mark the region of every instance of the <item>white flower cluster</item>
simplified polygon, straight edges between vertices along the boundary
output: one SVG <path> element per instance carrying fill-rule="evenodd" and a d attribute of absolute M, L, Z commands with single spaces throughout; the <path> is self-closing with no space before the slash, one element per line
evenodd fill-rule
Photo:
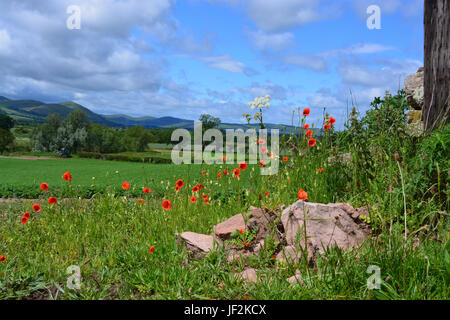
<path fill-rule="evenodd" d="M 265 97 L 256 97 L 254 100 L 254 101 L 248 103 L 252 110 L 258 108 L 258 109 L 267 108 L 267 110 L 270 106 L 270 95 L 266 95 Z"/>

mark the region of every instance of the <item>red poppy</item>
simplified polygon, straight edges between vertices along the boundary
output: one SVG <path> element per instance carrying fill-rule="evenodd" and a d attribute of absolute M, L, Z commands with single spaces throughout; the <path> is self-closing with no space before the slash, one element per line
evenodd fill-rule
<path fill-rule="evenodd" d="M 201 170 L 202 175 L 206 175 L 206 170 Z"/>
<path fill-rule="evenodd" d="M 42 191 L 47 191 L 49 189 L 49 185 L 46 183 L 41 183 L 40 188 Z"/>
<path fill-rule="evenodd" d="M 145 200 L 141 198 L 139 199 L 138 200 L 138 204 L 144 204 L 145 202 Z"/>
<path fill-rule="evenodd" d="M 207 198 L 203 198 L 203 202 L 206 204 L 209 203 L 209 199 L 206 197 Z"/>
<path fill-rule="evenodd" d="M 38 204 L 33 204 L 33 205 L 32 207 L 35 212 L 40 212 L 41 210 L 41 206 Z"/>
<path fill-rule="evenodd" d="M 266 197 L 270 194 L 269 193 L 268 191 L 265 191 L 265 195 Z"/>
<path fill-rule="evenodd" d="M 305 124 L 303 127 L 304 130 L 307 130 L 309 128 L 309 124 Z"/>
<path fill-rule="evenodd" d="M 222 161 L 225 162 L 226 162 L 226 156 L 222 156 Z"/>
<path fill-rule="evenodd" d="M 27 219 L 31 218 L 30 217 L 30 213 L 29 212 L 25 212 L 23 216 L 24 217 Z"/>
<path fill-rule="evenodd" d="M 237 168 L 235 169 L 233 169 L 233 174 L 235 178 L 238 178 L 240 174 L 240 170 Z"/>
<path fill-rule="evenodd" d="M 266 144 L 266 141 L 263 139 L 258 139 L 257 142 L 259 144 Z"/>
<path fill-rule="evenodd" d="M 170 201 L 168 200 L 163 200 L 162 205 L 163 209 L 166 210 L 170 210 L 172 205 Z"/>
<path fill-rule="evenodd" d="M 122 184 L 122 188 L 125 190 L 128 190 L 130 188 L 130 184 L 126 181 Z"/>
<path fill-rule="evenodd" d="M 179 191 L 181 189 L 177 184 L 175 187 L 175 191 Z"/>
<path fill-rule="evenodd" d="M 245 232 L 244 229 L 240 229 L 239 232 L 241 234 L 243 234 Z"/>
<path fill-rule="evenodd" d="M 304 190 L 303 192 L 303 189 L 301 189 L 297 192 L 299 193 L 297 194 L 299 199 L 302 200 L 307 200 L 307 194 Z"/>
<path fill-rule="evenodd" d="M 330 117 L 328 121 L 332 126 L 336 121 L 333 117 Z"/>
<path fill-rule="evenodd" d="M 308 146 L 311 147 L 316 145 L 316 140 L 311 138 L 311 139 L 308 140 Z"/>
<path fill-rule="evenodd" d="M 149 249 L 149 254 L 153 254 L 153 253 L 155 249 L 154 245 L 153 247 L 152 245 Z"/>
<path fill-rule="evenodd" d="M 221 172 L 220 174 L 219 172 L 217 175 L 218 178 L 221 178 L 222 176 Z"/>
<path fill-rule="evenodd" d="M 52 205 L 57 203 L 57 198 L 55 197 L 51 197 L 48 199 L 48 203 Z"/>
<path fill-rule="evenodd" d="M 241 162 L 239 165 L 239 169 L 243 171 L 244 170 L 248 167 L 247 163 L 244 161 L 245 162 Z"/>
<path fill-rule="evenodd" d="M 308 116 L 310 113 L 310 109 L 309 108 L 305 108 L 303 111 L 303 115 L 306 116 Z"/>
<path fill-rule="evenodd" d="M 311 138 L 312 137 L 313 131 L 309 129 L 308 129 L 305 134 L 306 134 L 307 137 Z"/>
<path fill-rule="evenodd" d="M 6 257 L 2 255 L 0 255 L 0 263 L 2 263 L 6 261 Z"/>
<path fill-rule="evenodd" d="M 62 177 L 64 177 L 62 178 L 66 181 L 72 181 L 72 177 L 70 172 L 65 172 Z"/>
<path fill-rule="evenodd" d="M 321 172 L 325 169 L 324 168 L 320 168 L 316 170 L 320 173 L 323 173 Z"/>
<path fill-rule="evenodd" d="M 331 128 L 331 125 L 327 123 L 326 123 L 323 128 L 324 128 L 325 132 L 326 131 Z"/>
<path fill-rule="evenodd" d="M 200 190 L 205 188 L 203 184 L 199 184 L 197 185 L 199 189 Z"/>
<path fill-rule="evenodd" d="M 192 190 L 193 192 L 197 192 L 199 189 L 199 185 L 197 185 L 193 187 Z"/>
<path fill-rule="evenodd" d="M 259 166 L 264 167 L 265 165 L 265 161 L 264 160 L 260 160 L 259 165 Z"/>
<path fill-rule="evenodd" d="M 184 181 L 181 179 L 180 179 L 176 181 L 176 185 L 180 188 L 184 186 Z"/>
<path fill-rule="evenodd" d="M 27 218 L 23 216 L 21 219 L 21 223 L 24 224 L 25 224 L 29 221 L 28 220 Z"/>
<path fill-rule="evenodd" d="M 260 148 L 260 150 L 262 154 L 266 154 L 267 152 L 267 148 L 263 146 Z"/>
<path fill-rule="evenodd" d="M 203 194 L 202 197 L 204 199 L 209 197 L 205 194 Z"/>
<path fill-rule="evenodd" d="M 228 170 L 224 169 L 226 170 L 223 170 L 223 174 L 225 175 L 229 175 L 229 174 Z"/>
<path fill-rule="evenodd" d="M 283 158 L 283 162 L 287 162 L 288 161 L 288 157 L 284 156 Z"/>
<path fill-rule="evenodd" d="M 190 199 L 191 202 L 194 203 L 198 200 L 197 199 L 195 196 L 192 196 Z"/>
<path fill-rule="evenodd" d="M 151 193 L 151 189 L 147 187 L 144 187 L 143 190 L 143 192 L 147 194 Z"/>

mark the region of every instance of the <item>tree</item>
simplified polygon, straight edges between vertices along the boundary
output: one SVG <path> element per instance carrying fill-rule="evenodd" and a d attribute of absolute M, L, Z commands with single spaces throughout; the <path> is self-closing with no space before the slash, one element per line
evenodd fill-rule
<path fill-rule="evenodd" d="M 202 123 L 203 131 L 205 131 L 209 129 L 218 127 L 218 126 L 221 122 L 220 118 L 214 117 L 208 114 L 202 114 L 199 119 Z"/>
<path fill-rule="evenodd" d="M 14 127 L 14 120 L 10 117 L 6 115 L 0 114 L 0 129 L 4 129 L 4 130 L 8 131 Z"/>
<path fill-rule="evenodd" d="M 450 95 L 450 0 L 425 0 L 424 5 L 424 99 L 423 118 L 426 130 L 436 128 L 440 123 L 446 124 L 449 123 Z"/>
<path fill-rule="evenodd" d="M 2 153 L 7 150 L 12 148 L 14 140 L 14 136 L 13 135 L 10 131 L 0 128 L 0 153 Z"/>

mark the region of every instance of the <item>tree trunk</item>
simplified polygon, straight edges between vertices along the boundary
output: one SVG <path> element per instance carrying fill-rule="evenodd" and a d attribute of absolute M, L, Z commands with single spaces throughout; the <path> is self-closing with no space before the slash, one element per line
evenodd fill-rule
<path fill-rule="evenodd" d="M 424 98 L 423 119 L 426 130 L 431 130 L 443 124 L 449 123 L 450 95 L 450 0 L 424 0 Z"/>

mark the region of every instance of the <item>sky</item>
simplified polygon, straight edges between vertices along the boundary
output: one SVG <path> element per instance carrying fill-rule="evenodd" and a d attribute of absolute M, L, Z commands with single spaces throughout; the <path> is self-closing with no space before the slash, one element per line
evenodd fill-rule
<path fill-rule="evenodd" d="M 0 94 L 11 99 L 33 99 L 51 103 L 72 100 L 100 114 L 126 114 L 134 116 L 169 116 L 195 120 L 204 112 L 218 117 L 224 122 L 245 123 L 242 114 L 252 112 L 247 103 L 267 94 L 271 96 L 270 108 L 264 110 L 264 121 L 291 125 L 295 109 L 311 108 L 311 122 L 321 123 L 324 109 L 337 120 L 341 127 L 351 106 L 356 105 L 362 114 L 368 109 L 374 97 L 384 96 L 386 90 L 395 93 L 402 88 L 404 79 L 423 65 L 423 0 L 177 0 L 45 0 L 0 0 Z M 380 7 L 380 28 L 369 29 L 367 22 L 374 13 L 366 11 L 371 4 Z M 80 28 L 68 28 L 68 20 L 73 23 L 73 11 L 67 9 L 74 5 L 79 7 Z"/>

